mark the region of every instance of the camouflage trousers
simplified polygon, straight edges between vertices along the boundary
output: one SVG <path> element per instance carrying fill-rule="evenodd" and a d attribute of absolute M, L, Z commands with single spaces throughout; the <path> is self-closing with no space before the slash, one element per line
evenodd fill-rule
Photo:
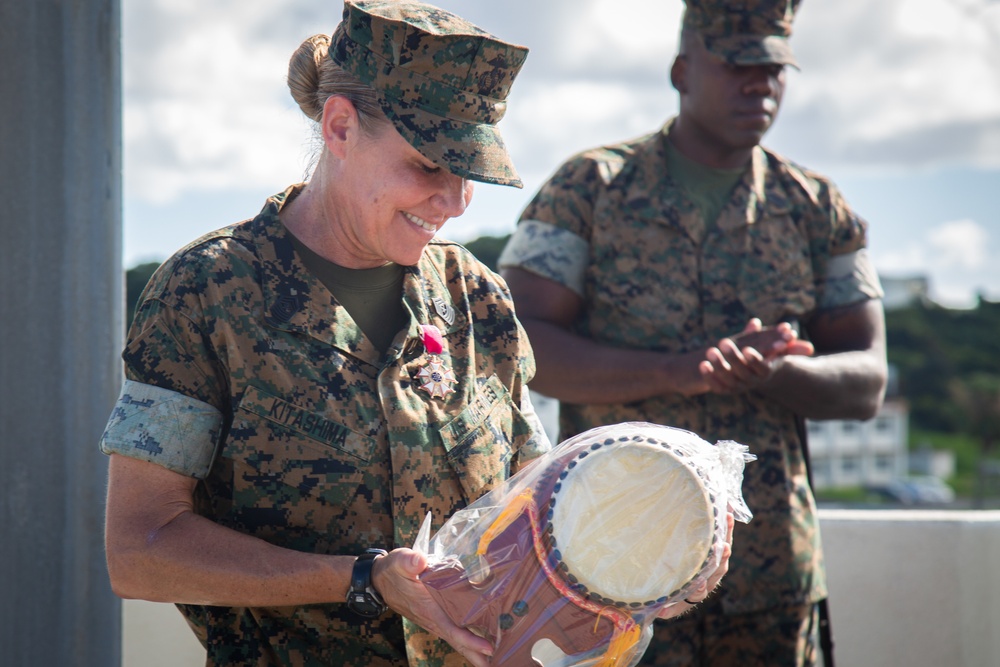
<path fill-rule="evenodd" d="M 777 608 L 751 614 L 723 615 L 720 603 L 708 602 L 706 606 L 679 618 L 654 623 L 654 636 L 639 665 L 664 667 L 815 667 L 819 661 L 817 632 L 819 626 L 818 607 L 814 605 Z"/>

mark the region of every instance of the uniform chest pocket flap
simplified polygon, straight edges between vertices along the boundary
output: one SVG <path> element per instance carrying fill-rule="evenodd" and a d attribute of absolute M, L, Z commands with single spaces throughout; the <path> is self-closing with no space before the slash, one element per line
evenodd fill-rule
<path fill-rule="evenodd" d="M 270 486 L 277 482 L 297 490 L 298 495 L 323 497 L 329 503 L 342 504 L 352 497 L 361 479 L 361 471 L 375 454 L 376 440 L 354 431 L 325 415 L 273 395 L 255 386 L 249 386 L 244 393 L 224 450 L 224 456 L 232 460 L 235 470 L 246 470 L 234 482 L 238 490 L 241 480 L 257 487 L 262 484 Z"/>
<path fill-rule="evenodd" d="M 520 445 L 526 441 L 530 433 L 530 426 L 514 404 L 509 393 L 497 376 L 493 375 L 485 383 L 478 385 L 476 397 L 458 416 L 441 428 L 440 433 L 447 453 L 448 461 L 459 478 L 468 502 L 473 501 L 509 477 L 512 458 Z"/>

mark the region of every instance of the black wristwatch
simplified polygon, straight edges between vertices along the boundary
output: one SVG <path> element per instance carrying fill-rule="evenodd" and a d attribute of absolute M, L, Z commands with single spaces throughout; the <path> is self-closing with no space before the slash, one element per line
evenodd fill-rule
<path fill-rule="evenodd" d="M 372 584 L 372 569 L 374 561 L 378 556 L 386 556 L 387 552 L 381 549 L 368 549 L 359 556 L 354 563 L 351 580 L 346 602 L 348 608 L 355 613 L 365 618 L 376 618 L 385 612 L 388 608 Z"/>

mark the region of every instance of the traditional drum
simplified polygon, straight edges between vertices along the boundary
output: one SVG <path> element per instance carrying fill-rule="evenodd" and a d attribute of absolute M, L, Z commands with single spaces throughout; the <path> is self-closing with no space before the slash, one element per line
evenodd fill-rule
<path fill-rule="evenodd" d="M 688 431 L 644 423 L 627 423 L 593 429 L 563 443 L 500 487 L 455 515 L 433 539 L 429 549 L 430 565 L 420 578 L 453 621 L 489 639 L 494 646 L 493 665 L 516 667 L 531 665 L 626 665 L 644 649 L 650 637 L 642 632 L 663 607 L 676 603 L 708 578 L 720 562 L 727 507 L 743 522 L 750 518 L 740 490 L 744 462 L 753 458 L 745 446 L 730 442 L 712 445 Z"/>

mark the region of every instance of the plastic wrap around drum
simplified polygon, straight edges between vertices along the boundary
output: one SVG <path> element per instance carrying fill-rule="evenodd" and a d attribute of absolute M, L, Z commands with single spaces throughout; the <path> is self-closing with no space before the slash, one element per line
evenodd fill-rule
<path fill-rule="evenodd" d="M 677 602 L 709 577 L 720 561 L 727 506 L 744 522 L 750 518 L 740 491 L 747 447 L 730 442 L 711 445 L 688 431 L 650 424 L 627 423 L 593 429 L 564 442 L 497 489 L 454 516 L 430 542 L 430 565 L 420 578 L 454 621 L 489 639 L 494 646 L 493 665 L 626 665 L 646 647 L 641 632 L 663 607 Z"/>

